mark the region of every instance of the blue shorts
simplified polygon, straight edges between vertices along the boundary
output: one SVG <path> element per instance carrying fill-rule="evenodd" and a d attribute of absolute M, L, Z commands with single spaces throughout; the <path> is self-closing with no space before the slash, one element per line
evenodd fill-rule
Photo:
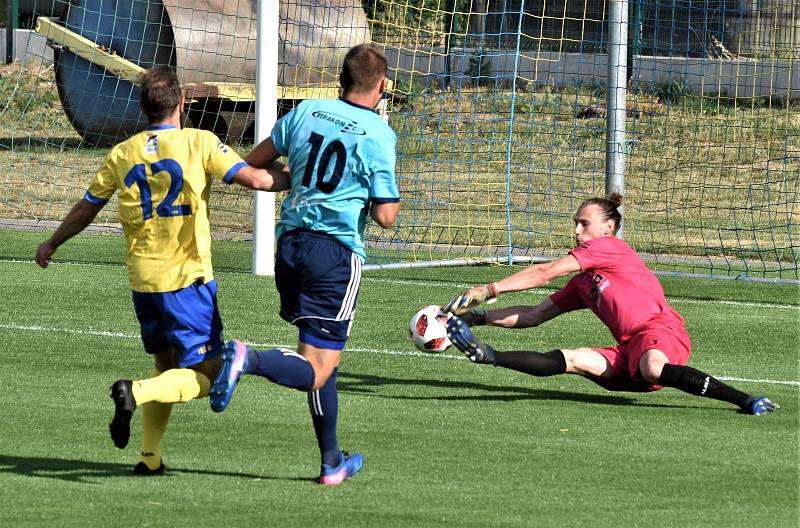
<path fill-rule="evenodd" d="M 141 327 L 141 335 L 145 350 L 148 354 L 157 354 L 173 347 L 177 351 L 181 368 L 190 366 L 212 358 L 220 354 L 222 345 L 222 324 L 217 305 L 216 293 L 217 289 L 215 280 L 204 284 L 199 281 L 178 291 L 157 293 L 131 292 L 136 315 Z"/>
<path fill-rule="evenodd" d="M 319 348 L 342 350 L 348 338 L 356 307 L 361 277 L 361 259 L 353 252 L 325 233 L 299 229 L 284 233 L 279 239 L 275 268 L 275 278 L 281 301 L 280 316 L 299 328 L 299 341 Z"/>

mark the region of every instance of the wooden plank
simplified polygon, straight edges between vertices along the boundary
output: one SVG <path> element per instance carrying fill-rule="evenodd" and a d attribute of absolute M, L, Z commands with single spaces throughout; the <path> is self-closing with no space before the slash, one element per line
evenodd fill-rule
<path fill-rule="evenodd" d="M 254 84 L 242 83 L 208 82 L 198 82 L 183 84 L 184 91 L 188 99 L 209 98 L 240 102 L 255 101 L 256 88 Z M 310 99 L 337 99 L 341 93 L 338 85 L 309 85 L 305 86 L 278 86 L 279 99 L 301 100 Z M 388 88 L 390 91 L 391 85 L 390 81 Z"/>
<path fill-rule="evenodd" d="M 81 57 L 125 80 L 138 84 L 142 75 L 146 69 L 118 55 L 112 50 L 96 43 L 72 31 L 48 18 L 39 16 L 35 31 L 49 40 L 60 45 L 76 55 Z M 187 83 L 182 86 L 184 94 L 190 102 L 202 98 L 207 98 L 236 103 L 255 101 L 256 89 L 255 84 L 247 83 L 205 82 Z M 278 93 L 280 99 L 294 100 L 317 99 L 337 99 L 340 94 L 339 85 L 279 86 Z M 391 90 L 391 80 L 387 89 Z"/>
<path fill-rule="evenodd" d="M 188 99 L 209 98 L 226 100 L 236 102 L 254 101 L 256 92 L 255 84 L 241 83 L 209 82 L 199 82 L 197 83 L 187 83 L 183 85 L 184 91 Z M 293 99 L 297 100 L 312 99 L 335 99 L 339 97 L 339 87 L 335 85 L 318 85 L 314 86 L 279 86 L 278 91 L 279 99 Z"/>
<path fill-rule="evenodd" d="M 138 83 L 145 69 L 138 65 L 118 55 L 112 50 L 96 43 L 56 23 L 49 18 L 39 16 L 37 20 L 35 32 L 60 45 L 76 55 L 97 65 L 110 73 L 133 83 Z"/>

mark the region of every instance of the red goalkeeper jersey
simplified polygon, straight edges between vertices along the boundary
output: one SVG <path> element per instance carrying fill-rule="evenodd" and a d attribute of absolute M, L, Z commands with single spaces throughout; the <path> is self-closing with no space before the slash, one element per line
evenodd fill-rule
<path fill-rule="evenodd" d="M 683 328 L 683 318 L 667 303 L 662 286 L 654 274 L 627 243 L 612 236 L 593 239 L 582 244 L 570 252 L 579 263 L 582 271 L 571 279 L 564 288 L 549 297 L 555 304 L 565 311 L 590 308 L 608 328 L 619 343 L 625 343 L 639 331 L 654 323 Z"/>

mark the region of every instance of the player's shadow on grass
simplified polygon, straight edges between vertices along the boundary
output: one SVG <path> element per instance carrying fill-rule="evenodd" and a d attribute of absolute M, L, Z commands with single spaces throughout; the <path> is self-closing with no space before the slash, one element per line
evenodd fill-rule
<path fill-rule="evenodd" d="M 86 479 L 127 476 L 138 479 L 147 478 L 134 475 L 130 464 L 96 462 L 90 461 L 53 458 L 13 456 L 0 454 L 0 473 L 12 473 L 25 476 L 94 484 L 100 484 Z M 181 474 L 226 477 L 234 477 L 253 480 L 286 481 L 316 481 L 311 477 L 281 477 L 235 472 L 231 472 L 195 469 L 176 468 L 169 466 L 166 471 L 165 475 L 156 478 L 167 478 L 171 475 Z"/>
<path fill-rule="evenodd" d="M 458 401 L 474 400 L 487 401 L 550 400 L 571 400 L 584 403 L 593 403 L 611 405 L 635 405 L 635 400 L 624 396 L 575 393 L 525 387 L 493 385 L 472 382 L 414 378 L 410 379 L 400 379 L 340 372 L 337 385 L 339 392 L 347 392 L 373 395 L 379 397 L 391 399 Z M 426 396 L 387 394 L 373 389 L 391 386 L 411 386 L 418 385 L 463 391 L 465 389 L 476 391 L 476 394 L 463 394 Z"/>
<path fill-rule="evenodd" d="M 377 397 L 390 399 L 413 400 L 466 401 L 470 400 L 485 401 L 557 400 L 606 405 L 666 408 L 677 408 L 694 409 L 715 407 L 700 405 L 678 405 L 667 403 L 657 403 L 643 402 L 638 398 L 615 394 L 598 394 L 571 392 L 515 386 L 492 385 L 472 382 L 414 378 L 410 379 L 401 379 L 351 373 L 340 373 L 337 386 L 339 391 L 357 394 L 369 394 Z M 421 385 L 458 390 L 468 389 L 476 391 L 476 394 L 463 395 L 465 394 L 425 396 L 390 394 L 375 389 L 392 385 L 397 386 L 408 386 Z M 585 383 L 593 383 L 587 379 Z"/>

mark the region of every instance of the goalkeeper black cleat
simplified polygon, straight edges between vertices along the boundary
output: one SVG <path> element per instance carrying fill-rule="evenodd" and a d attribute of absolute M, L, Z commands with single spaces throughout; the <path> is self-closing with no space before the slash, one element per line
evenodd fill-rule
<path fill-rule="evenodd" d="M 156 476 L 163 475 L 165 471 L 165 466 L 162 460 L 158 469 L 150 469 L 144 462 L 140 461 L 134 466 L 133 471 L 134 475 L 141 476 Z"/>
<path fill-rule="evenodd" d="M 476 363 L 496 365 L 495 355 L 495 351 L 488 345 L 479 340 L 471 331 L 469 327 L 460 317 L 454 315 L 448 320 L 447 327 L 447 335 L 451 342 L 468 357 L 471 361 Z"/>
<path fill-rule="evenodd" d="M 132 393 L 132 380 L 119 380 L 111 386 L 111 397 L 115 405 L 115 414 L 109 426 L 110 433 L 115 446 L 121 449 L 126 447 L 128 443 L 130 435 L 130 424 L 133 413 L 136 408 L 136 403 Z"/>

